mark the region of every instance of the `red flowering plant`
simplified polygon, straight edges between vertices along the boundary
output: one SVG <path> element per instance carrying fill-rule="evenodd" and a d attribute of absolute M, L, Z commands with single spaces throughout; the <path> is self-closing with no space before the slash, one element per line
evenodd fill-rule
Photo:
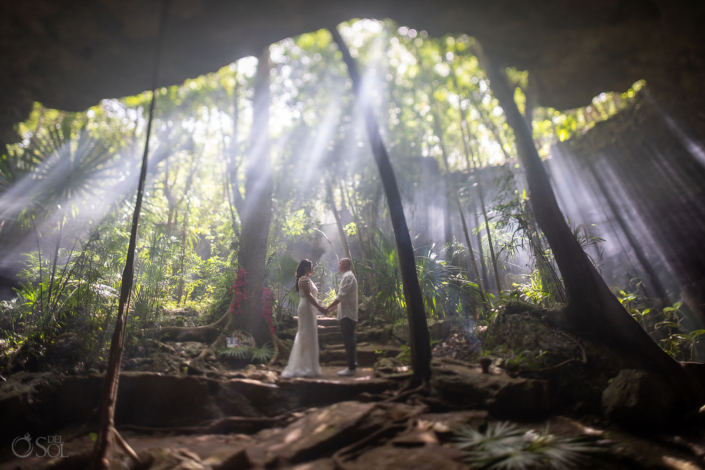
<path fill-rule="evenodd" d="M 235 281 L 229 292 L 233 297 L 228 313 L 233 313 L 236 315 L 242 314 L 242 303 L 247 298 L 246 291 L 247 282 L 246 271 L 240 268 Z M 261 316 L 267 323 L 271 331 L 275 332 L 273 324 L 273 312 L 274 296 L 271 290 L 265 287 L 262 292 L 261 305 Z"/>
<path fill-rule="evenodd" d="M 245 269 L 240 268 L 233 285 L 229 291 L 233 296 L 233 298 L 228 313 L 235 313 L 235 315 L 242 313 L 242 302 L 247 298 L 246 291 L 247 282 Z"/>

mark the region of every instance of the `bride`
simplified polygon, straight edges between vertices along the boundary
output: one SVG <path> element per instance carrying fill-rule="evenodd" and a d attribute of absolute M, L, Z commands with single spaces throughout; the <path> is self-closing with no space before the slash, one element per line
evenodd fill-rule
<path fill-rule="evenodd" d="M 297 311 L 298 319 L 298 329 L 288 363 L 281 375 L 286 378 L 297 377 L 314 377 L 320 375 L 318 335 L 317 326 L 317 312 L 326 313 L 325 309 L 316 299 L 318 290 L 315 284 L 311 281 L 310 277 L 313 273 L 313 266 L 311 261 L 304 259 L 299 264 L 296 270 L 296 289 L 299 293 L 300 299 Z"/>

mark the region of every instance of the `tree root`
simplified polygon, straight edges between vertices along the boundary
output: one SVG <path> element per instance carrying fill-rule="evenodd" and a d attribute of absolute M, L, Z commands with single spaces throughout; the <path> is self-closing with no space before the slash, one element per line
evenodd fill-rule
<path fill-rule="evenodd" d="M 114 427 L 113 429 L 114 437 L 116 442 L 123 451 L 127 454 L 138 464 L 142 464 L 141 460 L 137 454 L 122 437 L 118 431 Z"/>
<path fill-rule="evenodd" d="M 119 429 L 142 433 L 162 433 L 186 435 L 205 434 L 222 434 L 239 433 L 248 434 L 255 433 L 261 430 L 281 425 L 287 425 L 301 417 L 300 410 L 295 410 L 285 414 L 273 417 L 248 418 L 246 417 L 230 417 L 214 420 L 210 420 L 195 426 L 157 427 L 150 427 L 131 425 L 122 425 Z"/>

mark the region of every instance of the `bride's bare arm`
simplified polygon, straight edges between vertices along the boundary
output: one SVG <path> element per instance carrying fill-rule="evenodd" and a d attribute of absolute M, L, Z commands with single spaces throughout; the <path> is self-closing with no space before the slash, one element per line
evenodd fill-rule
<path fill-rule="evenodd" d="M 324 308 L 317 300 L 313 295 L 310 288 L 310 279 L 306 278 L 302 278 L 299 282 L 299 288 L 302 289 L 303 293 L 310 303 L 320 311 L 324 311 Z"/>

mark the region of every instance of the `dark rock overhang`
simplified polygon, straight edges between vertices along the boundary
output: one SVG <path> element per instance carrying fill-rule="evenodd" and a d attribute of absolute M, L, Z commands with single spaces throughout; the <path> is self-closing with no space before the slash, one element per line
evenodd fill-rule
<path fill-rule="evenodd" d="M 529 71 L 539 104 L 564 109 L 586 105 L 599 92 L 625 89 L 638 79 L 665 84 L 685 73 L 703 70 L 705 2 L 664 0 L 602 0 L 580 1 L 554 0 L 434 0 L 358 0 L 354 1 L 288 0 L 170 0 L 160 85 L 169 85 L 213 71 L 245 55 L 256 55 L 264 46 L 287 37 L 330 26 L 352 18 L 391 18 L 400 24 L 427 31 L 432 37 L 451 33 L 472 35 L 481 41 L 486 51 L 502 64 Z M 0 10 L 0 82 L 2 89 L 0 103 L 0 140 L 8 141 L 13 124 L 25 118 L 33 101 L 62 110 L 82 110 L 97 103 L 100 99 L 136 94 L 149 88 L 153 69 L 161 0 L 27 0 L 1 3 Z"/>

